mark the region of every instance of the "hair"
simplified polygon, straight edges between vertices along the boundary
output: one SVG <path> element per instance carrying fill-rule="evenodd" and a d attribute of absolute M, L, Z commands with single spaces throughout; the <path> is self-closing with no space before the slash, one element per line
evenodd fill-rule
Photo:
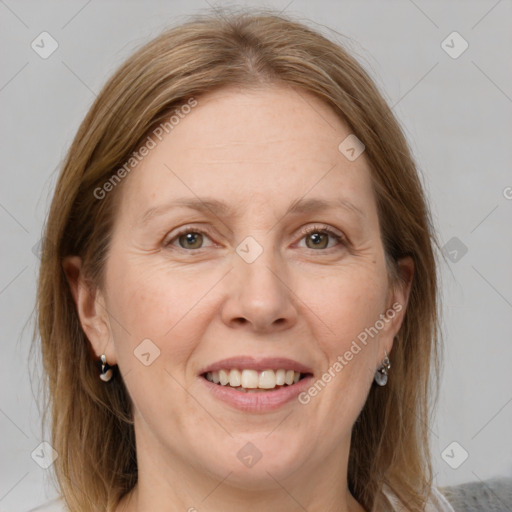
<path fill-rule="evenodd" d="M 104 270 L 122 183 L 99 200 L 95 191 L 114 175 L 151 132 L 181 106 L 206 93 L 232 86 L 246 89 L 288 86 L 314 95 L 331 107 L 364 144 L 376 197 L 382 241 L 393 281 L 399 278 L 397 261 L 409 255 L 415 264 L 407 311 L 391 352 L 392 370 L 386 387 L 372 386 L 362 411 L 353 426 L 348 467 L 348 487 L 355 498 L 367 511 L 385 510 L 390 506 L 381 490 L 386 484 L 411 511 L 424 510 L 433 482 L 429 440 L 430 407 L 438 401 L 440 364 L 438 288 L 434 248 L 438 246 L 420 177 L 402 129 L 368 73 L 343 46 L 301 23 L 279 14 L 261 10 L 257 12 L 202 13 L 166 31 L 137 50 L 106 83 L 81 124 L 64 160 L 45 224 L 36 308 L 43 364 L 45 410 L 42 423 L 51 414 L 51 443 L 59 455 L 54 464 L 55 477 L 69 510 L 113 510 L 137 482 L 137 462 L 131 400 L 119 371 L 107 385 L 99 379 L 93 351 L 83 330 L 62 264 L 65 256 L 80 255 L 88 282 L 101 289 L 104 283 Z"/>

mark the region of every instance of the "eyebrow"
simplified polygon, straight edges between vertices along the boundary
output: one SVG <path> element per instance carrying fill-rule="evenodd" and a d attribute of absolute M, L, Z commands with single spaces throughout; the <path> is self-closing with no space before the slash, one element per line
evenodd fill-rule
<path fill-rule="evenodd" d="M 141 224 L 146 224 L 150 219 L 164 214 L 176 208 L 187 208 L 206 213 L 212 213 L 217 216 L 223 216 L 238 217 L 237 213 L 232 207 L 225 203 L 216 199 L 207 197 L 201 198 L 187 198 L 183 197 L 174 199 L 169 203 L 153 207 L 147 210 L 143 215 L 141 219 Z M 330 200 L 315 198 L 304 199 L 300 198 L 291 203 L 284 216 L 291 214 L 312 213 L 319 211 L 341 208 L 359 217 L 364 218 L 366 217 L 365 213 L 358 207 L 347 199 L 339 198 L 335 200 Z"/>

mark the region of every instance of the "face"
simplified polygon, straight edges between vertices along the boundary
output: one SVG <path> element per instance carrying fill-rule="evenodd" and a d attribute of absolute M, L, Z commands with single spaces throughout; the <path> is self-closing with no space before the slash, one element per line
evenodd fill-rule
<path fill-rule="evenodd" d="M 105 285 L 96 297 L 97 308 L 89 316 L 82 310 L 82 324 L 98 356 L 105 352 L 109 364 L 118 364 L 133 402 L 138 457 L 171 474 L 184 467 L 220 482 L 230 472 L 230 482 L 244 489 L 275 486 L 268 473 L 281 482 L 328 467 L 336 476 L 346 470 L 351 430 L 363 406 L 385 350 L 390 351 L 404 314 L 408 291 L 389 282 L 369 166 L 364 153 L 352 162 L 337 147 L 351 132 L 329 107 L 308 93 L 277 87 L 255 91 L 225 89 L 197 98 L 198 103 L 125 179 L 105 271 Z M 283 370 L 295 370 L 301 380 L 293 384 L 282 384 Z M 260 385 L 270 389 L 247 392 L 236 389 L 239 377 L 246 386 Z M 230 378 L 230 384 L 209 382 L 214 380 Z"/>

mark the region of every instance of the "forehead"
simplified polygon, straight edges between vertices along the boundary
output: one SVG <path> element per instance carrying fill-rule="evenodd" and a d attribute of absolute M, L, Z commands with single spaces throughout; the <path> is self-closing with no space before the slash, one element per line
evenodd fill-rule
<path fill-rule="evenodd" d="M 187 114 L 160 140 L 152 135 L 156 145 L 130 174 L 122 202 L 130 204 L 130 216 L 140 216 L 148 207 L 163 201 L 186 197 L 194 198 L 213 197 L 240 209 L 287 206 L 301 197 L 311 196 L 335 200 L 351 198 L 351 202 L 362 210 L 369 211 L 373 197 L 370 172 L 364 153 L 354 161 L 348 160 L 337 147 L 352 132 L 330 107 L 310 93 L 288 87 L 272 87 L 256 90 L 222 89 L 197 98 L 197 105 Z"/>

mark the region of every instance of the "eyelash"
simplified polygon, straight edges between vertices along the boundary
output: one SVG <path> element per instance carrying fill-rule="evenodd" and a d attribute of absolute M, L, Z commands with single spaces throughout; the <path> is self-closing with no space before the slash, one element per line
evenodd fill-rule
<path fill-rule="evenodd" d="M 310 227 L 302 229 L 300 233 L 301 237 L 300 240 L 309 235 L 316 233 L 325 234 L 330 236 L 336 240 L 340 244 L 344 246 L 348 246 L 348 241 L 345 236 L 337 233 L 325 225 L 315 225 Z M 211 237 L 207 230 L 195 229 L 187 227 L 174 234 L 173 238 L 165 243 L 165 247 L 172 247 L 172 242 L 176 240 L 181 236 L 188 233 L 192 233 L 204 235 Z M 175 248 L 188 252 L 199 252 L 206 247 L 201 247 L 197 249 L 186 249 L 175 245 Z M 325 251 L 335 248 L 331 247 L 317 250 L 316 249 L 306 248 L 316 252 Z"/>
<path fill-rule="evenodd" d="M 310 227 L 302 229 L 300 233 L 301 235 L 301 241 L 305 237 L 311 234 L 315 233 L 326 234 L 335 240 L 341 245 L 346 246 L 348 242 L 344 235 L 339 234 L 331 229 L 325 225 L 315 225 Z M 320 249 L 324 251 L 334 248 L 334 246 L 326 249 Z M 313 249 L 309 249 L 313 251 L 318 251 Z"/>

